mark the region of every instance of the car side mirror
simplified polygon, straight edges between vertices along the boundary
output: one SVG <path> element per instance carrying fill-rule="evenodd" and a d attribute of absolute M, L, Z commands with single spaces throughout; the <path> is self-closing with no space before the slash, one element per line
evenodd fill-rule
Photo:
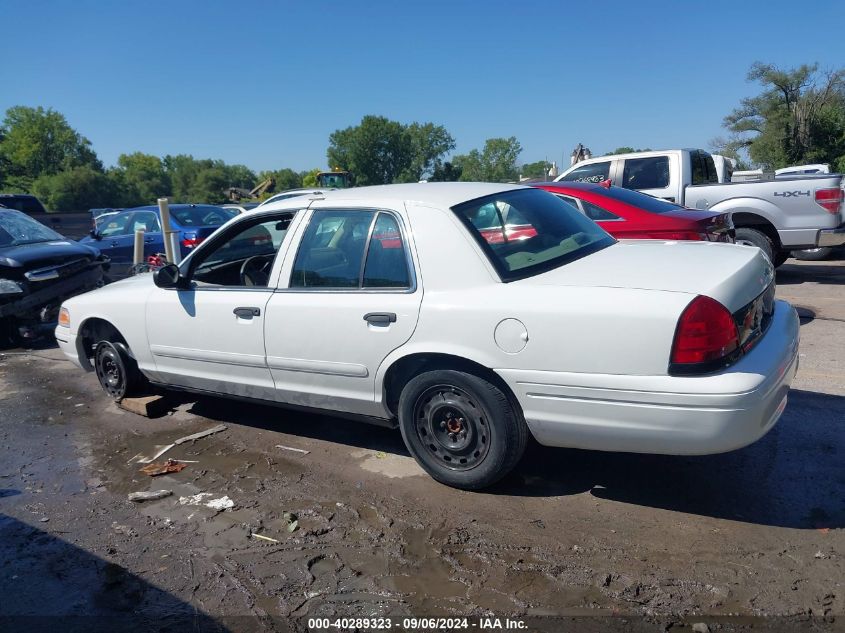
<path fill-rule="evenodd" d="M 98 229 L 92 229 L 89 233 L 92 238 L 98 241 L 102 241 L 102 235 L 96 230 Z"/>
<path fill-rule="evenodd" d="M 178 288 L 184 286 L 184 281 L 180 274 L 179 268 L 174 264 L 167 264 L 153 273 L 154 282 L 157 287 L 164 288 Z"/>

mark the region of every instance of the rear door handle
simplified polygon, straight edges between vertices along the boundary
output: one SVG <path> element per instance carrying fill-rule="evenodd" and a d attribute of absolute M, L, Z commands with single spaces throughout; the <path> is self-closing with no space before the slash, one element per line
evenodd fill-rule
<path fill-rule="evenodd" d="M 250 319 L 260 316 L 261 310 L 257 307 L 238 307 L 233 310 L 233 313 L 239 318 L 246 319 Z"/>
<path fill-rule="evenodd" d="M 366 313 L 363 318 L 371 325 L 387 326 L 391 323 L 396 322 L 397 318 L 396 313 L 380 312 L 373 313 Z"/>

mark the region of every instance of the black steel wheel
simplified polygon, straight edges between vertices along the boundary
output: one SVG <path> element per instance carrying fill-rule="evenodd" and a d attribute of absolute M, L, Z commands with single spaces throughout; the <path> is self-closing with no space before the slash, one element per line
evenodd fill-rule
<path fill-rule="evenodd" d="M 101 341 L 96 345 L 94 359 L 94 366 L 97 377 L 105 392 L 111 397 L 116 400 L 136 394 L 143 382 L 143 377 L 134 361 L 121 347 L 109 341 Z"/>
<path fill-rule="evenodd" d="M 437 481 L 454 487 L 473 490 L 488 487 L 503 477 L 515 467 L 524 451 L 528 435 L 528 430 L 520 414 L 503 391 L 490 381 L 470 373 L 453 370 L 436 370 L 423 373 L 410 380 L 401 393 L 399 405 L 400 429 L 409 451 L 426 471 Z"/>
<path fill-rule="evenodd" d="M 483 411 L 466 392 L 452 385 L 444 384 L 429 388 L 417 398 L 414 409 L 415 431 L 420 442 L 433 458 L 441 461 L 444 467 L 454 470 L 469 470 L 484 460 L 489 449 L 491 439 L 491 431 Z"/>

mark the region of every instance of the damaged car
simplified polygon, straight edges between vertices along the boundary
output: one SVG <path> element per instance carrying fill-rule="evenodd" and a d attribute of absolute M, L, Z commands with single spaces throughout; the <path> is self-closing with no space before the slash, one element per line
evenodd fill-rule
<path fill-rule="evenodd" d="M 0 207 L 0 347 L 10 346 L 24 339 L 32 339 L 55 327 L 60 306 L 64 300 L 102 285 L 103 273 L 108 264 L 108 258 L 102 255 L 98 249 L 69 240 L 17 210 Z"/>

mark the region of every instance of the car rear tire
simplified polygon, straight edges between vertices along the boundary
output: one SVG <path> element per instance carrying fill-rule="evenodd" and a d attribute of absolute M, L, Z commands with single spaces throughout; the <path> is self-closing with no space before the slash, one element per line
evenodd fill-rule
<path fill-rule="evenodd" d="M 507 475 L 518 463 L 524 452 L 528 437 L 528 429 L 520 413 L 501 389 L 492 383 L 476 375 L 461 371 L 449 370 L 436 370 L 423 373 L 410 380 L 401 392 L 398 408 L 400 429 L 407 448 L 417 461 L 435 480 L 452 487 L 469 490 L 475 490 L 488 487 Z"/>
<path fill-rule="evenodd" d="M 829 258 L 833 250 L 831 247 L 821 247 L 817 248 L 797 251 L 792 252 L 797 259 L 805 261 L 821 261 Z"/>
<path fill-rule="evenodd" d="M 774 262 L 774 249 L 771 239 L 764 233 L 755 229 L 744 227 L 736 229 L 735 239 L 735 243 L 745 245 L 755 246 L 761 249 L 768 258 L 770 262 Z"/>
<path fill-rule="evenodd" d="M 137 364 L 129 355 L 122 344 L 116 344 L 110 341 L 104 340 L 96 344 L 94 358 L 94 366 L 97 377 L 102 387 L 107 394 L 116 401 L 139 394 L 145 385 L 146 381 Z"/>

